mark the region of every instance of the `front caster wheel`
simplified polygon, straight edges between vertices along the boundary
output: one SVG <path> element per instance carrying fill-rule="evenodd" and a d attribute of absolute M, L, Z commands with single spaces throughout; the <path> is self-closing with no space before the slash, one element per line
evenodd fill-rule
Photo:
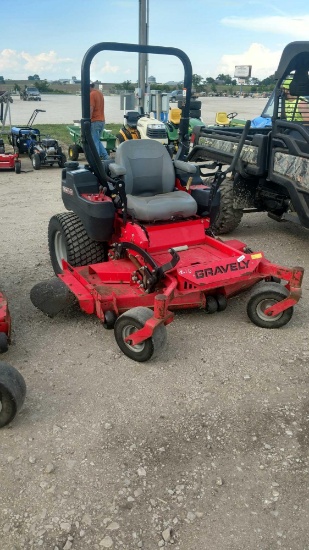
<path fill-rule="evenodd" d="M 289 294 L 288 290 L 283 286 L 275 282 L 271 282 L 267 283 L 262 283 L 256 286 L 253 290 L 250 298 L 247 304 L 247 314 L 251 321 L 256 325 L 262 328 L 266 328 L 270 329 L 275 328 L 279 328 L 287 324 L 290 320 L 293 314 L 293 307 L 288 308 L 277 315 L 272 317 L 269 316 L 264 313 L 266 309 L 281 301 L 286 298 Z"/>
<path fill-rule="evenodd" d="M 116 314 L 112 311 L 106 311 L 104 314 L 104 316 L 103 327 L 108 330 L 113 329 L 115 325 L 117 318 Z"/>
<path fill-rule="evenodd" d="M 216 297 L 216 299 L 218 303 L 218 311 L 223 311 L 226 309 L 228 301 L 227 300 L 226 296 L 225 296 L 222 294 L 217 294 Z"/>
<path fill-rule="evenodd" d="M 166 327 L 162 324 L 157 327 L 150 338 L 134 346 L 130 344 L 130 342 L 124 340 L 130 335 L 140 329 L 143 328 L 147 320 L 153 316 L 153 312 L 149 309 L 144 307 L 135 307 L 119 316 L 115 324 L 114 333 L 117 344 L 125 355 L 134 360 L 140 362 L 144 362 L 155 356 L 159 350 L 166 346 L 167 334 Z"/>
<path fill-rule="evenodd" d="M 206 313 L 211 314 L 215 313 L 218 309 L 219 305 L 218 306 L 218 302 L 214 296 L 210 295 L 206 297 L 206 309 L 205 307 Z"/>
<path fill-rule="evenodd" d="M 12 421 L 22 406 L 24 402 L 26 394 L 26 385 L 23 376 L 13 367 L 1 361 L 0 366 L 0 429 Z"/>

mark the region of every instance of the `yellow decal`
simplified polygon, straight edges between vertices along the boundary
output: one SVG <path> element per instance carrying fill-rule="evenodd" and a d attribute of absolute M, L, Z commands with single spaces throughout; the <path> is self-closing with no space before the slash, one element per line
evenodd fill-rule
<path fill-rule="evenodd" d="M 256 253 L 258 254 L 253 254 L 251 255 L 251 259 L 255 260 L 254 259 L 262 258 L 262 253 Z"/>

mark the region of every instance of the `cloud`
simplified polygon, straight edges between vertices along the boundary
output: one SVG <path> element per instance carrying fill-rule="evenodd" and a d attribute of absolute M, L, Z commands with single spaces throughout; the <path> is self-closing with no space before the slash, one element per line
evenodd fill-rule
<path fill-rule="evenodd" d="M 100 71 L 102 74 L 109 73 L 117 73 L 119 70 L 119 66 L 115 65 L 111 65 L 109 61 L 106 61 L 104 66 L 100 69 Z"/>
<path fill-rule="evenodd" d="M 298 40 L 302 39 L 307 40 L 308 36 L 309 15 L 294 16 L 269 16 L 253 18 L 237 17 L 228 17 L 221 19 L 221 24 L 230 27 L 249 31 L 279 34 L 292 37 Z"/>
<path fill-rule="evenodd" d="M 220 63 L 217 69 L 218 73 L 229 74 L 234 77 L 234 70 L 236 65 L 252 65 L 252 76 L 261 80 L 273 74 L 277 68 L 282 52 L 282 50 L 272 51 L 263 45 L 258 43 L 252 43 L 248 49 L 248 50 L 240 54 L 231 54 L 222 56 Z"/>
<path fill-rule="evenodd" d="M 23 78 L 30 73 L 46 73 L 47 69 L 49 73 L 58 73 L 60 67 L 61 71 L 66 64 L 72 64 L 73 60 L 70 58 L 62 58 L 58 57 L 57 53 L 53 51 L 46 52 L 42 52 L 36 55 L 32 55 L 25 51 L 19 52 L 9 49 L 0 51 L 0 72 L 9 72 L 9 78 L 15 77 L 16 78 Z"/>

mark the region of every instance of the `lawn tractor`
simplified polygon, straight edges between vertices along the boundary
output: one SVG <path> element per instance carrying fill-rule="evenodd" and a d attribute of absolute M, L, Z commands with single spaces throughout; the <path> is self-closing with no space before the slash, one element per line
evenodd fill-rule
<path fill-rule="evenodd" d="M 35 109 L 32 114 L 26 126 L 22 127 L 16 126 L 12 127 L 9 137 L 9 141 L 13 145 L 14 149 L 20 153 L 26 153 L 31 159 L 32 165 L 35 170 L 39 170 L 43 166 L 52 166 L 57 163 L 60 168 L 63 168 L 66 161 L 66 158 L 58 141 L 48 136 L 41 137 L 40 130 L 32 126 L 36 117 L 39 112 L 46 112 L 45 110 L 39 109 Z"/>
<path fill-rule="evenodd" d="M 124 116 L 124 125 L 116 136 L 116 148 L 125 141 L 139 139 L 149 139 L 157 141 L 162 144 L 167 145 L 168 143 L 168 138 L 166 128 L 164 123 L 154 117 L 152 113 L 148 115 L 142 114 L 137 111 L 128 111 Z"/>
<path fill-rule="evenodd" d="M 230 297 L 250 289 L 251 294 L 247 304 L 247 315 L 256 326 L 267 328 L 283 327 L 292 317 L 293 307 L 300 299 L 303 267 L 287 268 L 270 262 L 260 250 L 254 252 L 244 243 L 237 240 L 223 241 L 213 236 L 211 226 L 217 215 L 220 199 L 220 184 L 226 175 L 222 170 L 215 170 L 210 186 L 204 185 L 199 174 L 199 167 L 186 161 L 189 149 L 188 125 L 192 75 L 192 66 L 186 54 L 179 49 L 155 46 L 114 43 L 100 43 L 87 50 L 82 65 L 82 141 L 88 164 L 82 167 L 76 162 L 68 163 L 62 172 L 61 191 L 66 212 L 53 216 L 49 222 L 48 235 L 51 263 L 57 277 L 37 284 L 31 290 L 31 302 L 48 315 L 54 316 L 73 299 L 78 301 L 81 309 L 88 314 L 95 314 L 106 329 L 113 329 L 118 346 L 127 357 L 139 362 L 147 361 L 163 348 L 166 341 L 166 326 L 173 321 L 175 310 L 200 308 L 209 313 L 225 310 Z M 114 162 L 100 160 L 92 138 L 89 99 L 90 67 L 93 57 L 102 50 L 173 55 L 179 58 L 184 66 L 184 86 L 187 90 L 187 97 L 180 126 L 180 146 L 173 161 L 164 145 L 152 140 L 128 140 L 118 146 Z M 239 157 L 250 122 L 248 121 L 229 170 L 232 170 Z"/>
<path fill-rule="evenodd" d="M 0 429 L 12 421 L 22 406 L 26 395 L 26 385 L 23 377 L 18 370 L 5 362 L 0 361 Z M 4 294 L 0 291 L 0 353 L 2 354 L 8 350 L 8 346 L 11 340 L 11 319 L 6 298 Z"/>

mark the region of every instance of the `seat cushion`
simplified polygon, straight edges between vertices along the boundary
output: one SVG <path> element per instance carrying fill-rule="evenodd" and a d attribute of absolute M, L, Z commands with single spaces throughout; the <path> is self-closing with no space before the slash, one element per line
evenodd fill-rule
<path fill-rule="evenodd" d="M 197 211 L 197 203 L 188 193 L 181 191 L 175 191 L 173 192 L 144 197 L 127 194 L 127 208 L 128 214 L 138 220 L 147 222 L 169 220 L 177 217 L 186 218 L 195 215 Z"/>

